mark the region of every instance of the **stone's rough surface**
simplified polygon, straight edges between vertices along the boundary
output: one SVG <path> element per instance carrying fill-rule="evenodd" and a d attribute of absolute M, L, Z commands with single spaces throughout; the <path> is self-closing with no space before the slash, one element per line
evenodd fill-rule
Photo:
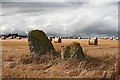
<path fill-rule="evenodd" d="M 53 54 L 51 55 L 56 55 L 55 50 L 51 42 L 46 35 L 42 30 L 33 30 L 29 32 L 28 35 L 28 40 L 29 44 L 30 52 L 34 54 L 39 54 L 39 55 L 47 53 L 48 52 Z"/>
<path fill-rule="evenodd" d="M 83 60 L 85 56 L 83 51 L 82 48 L 79 43 L 75 42 L 71 43 L 71 44 L 66 46 L 62 46 L 61 51 L 61 58 L 64 59 L 73 58 L 82 60 L 82 58 Z"/>

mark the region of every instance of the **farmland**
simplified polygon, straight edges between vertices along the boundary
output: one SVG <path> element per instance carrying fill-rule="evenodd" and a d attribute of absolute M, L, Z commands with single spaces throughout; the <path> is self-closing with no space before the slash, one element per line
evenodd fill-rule
<path fill-rule="evenodd" d="M 54 60 L 49 61 L 46 65 L 46 63 L 39 64 L 35 63 L 25 64 L 21 64 L 17 62 L 19 58 L 25 55 L 29 55 L 30 54 L 29 51 L 28 40 L 27 38 L 23 38 L 19 40 L 15 39 L 11 39 L 1 40 L 2 44 L 2 77 L 5 78 L 62 78 L 60 77 L 67 78 L 111 78 L 117 76 L 117 72 L 118 68 L 117 66 L 118 56 L 118 41 L 120 40 L 106 40 L 98 39 L 98 45 L 88 45 L 88 39 L 62 39 L 62 43 L 54 43 L 52 39 L 52 42 L 55 49 L 59 54 L 61 47 L 61 46 L 69 44 L 72 42 L 76 42 L 80 43 L 86 56 L 86 58 L 85 59 L 81 61 L 69 59 L 70 60 L 63 60 L 59 57 Z M 11 69 L 10 64 L 10 63 L 14 63 L 14 65 Z"/>

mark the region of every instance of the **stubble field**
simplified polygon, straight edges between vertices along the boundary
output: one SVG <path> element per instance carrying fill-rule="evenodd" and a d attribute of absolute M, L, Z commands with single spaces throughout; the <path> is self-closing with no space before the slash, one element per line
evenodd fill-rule
<path fill-rule="evenodd" d="M 55 59 L 56 60 L 51 60 L 47 63 L 43 64 L 45 63 L 37 64 L 39 63 L 22 64 L 18 63 L 18 59 L 23 56 L 25 55 L 29 55 L 29 48 L 27 38 L 25 38 L 20 40 L 14 39 L 12 39 L 0 40 L 2 43 L 2 77 L 5 78 L 112 78 L 117 76 L 118 74 L 118 52 L 118 40 L 102 40 L 100 39 L 98 40 L 99 42 L 97 46 L 93 45 L 88 45 L 88 39 L 62 39 L 62 43 L 55 43 L 52 41 L 53 44 L 56 51 L 59 52 L 60 52 L 61 46 L 64 45 L 70 44 L 72 42 L 79 42 L 81 45 L 86 56 L 86 57 L 83 61 L 73 60 L 72 59 L 66 60 L 61 60 L 60 57 Z"/>

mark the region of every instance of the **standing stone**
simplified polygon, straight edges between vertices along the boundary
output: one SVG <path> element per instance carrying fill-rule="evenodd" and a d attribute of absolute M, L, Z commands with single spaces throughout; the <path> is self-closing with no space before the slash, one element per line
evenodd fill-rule
<path fill-rule="evenodd" d="M 71 44 L 66 46 L 62 46 L 61 51 L 61 58 L 64 59 L 72 58 L 76 59 L 80 59 L 80 60 L 84 59 L 85 56 L 83 51 L 82 48 L 79 43 L 75 42 L 71 43 Z"/>
<path fill-rule="evenodd" d="M 32 54 L 40 54 L 38 55 L 44 54 L 48 52 L 52 54 L 52 55 L 56 55 L 55 50 L 51 42 L 46 35 L 42 30 L 33 30 L 29 32 L 28 35 L 28 39 L 30 51 Z"/>

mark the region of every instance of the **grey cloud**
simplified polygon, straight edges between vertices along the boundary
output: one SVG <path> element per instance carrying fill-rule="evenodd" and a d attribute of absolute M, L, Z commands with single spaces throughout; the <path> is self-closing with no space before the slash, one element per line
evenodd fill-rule
<path fill-rule="evenodd" d="M 2 0 L 2 2 L 99 2 L 97 1 L 102 2 L 118 2 L 120 0 Z"/>
<path fill-rule="evenodd" d="M 2 2 L 64 2 L 64 0 L 2 0 Z"/>
<path fill-rule="evenodd" d="M 58 8 L 62 8 L 71 7 L 71 5 L 70 4 L 72 3 L 67 3 L 59 2 L 58 3 L 54 2 L 50 3 L 52 2 L 3 2 L 2 5 L 3 10 L 3 14 L 4 16 L 12 14 L 10 15 L 13 15 L 19 13 L 19 14 L 22 13 L 32 13 L 39 12 L 48 11 L 48 12 Z"/>
<path fill-rule="evenodd" d="M 62 7 L 67 6 L 63 3 L 65 2 L 56 2 L 58 3 L 54 2 L 2 2 L 3 8 L 10 8 L 14 7 L 21 8 L 33 8 L 46 7 L 61 7 L 64 6 Z"/>
<path fill-rule="evenodd" d="M 7 13 L 9 12 L 4 13 L 6 14 L 6 16 L 3 16 L 3 24 L 1 28 L 2 29 L 2 33 L 7 33 L 8 29 L 10 33 L 15 32 L 24 33 L 30 31 L 28 30 L 37 29 L 41 29 L 45 31 L 48 34 L 64 36 L 105 36 L 117 36 L 117 15 L 118 17 L 117 10 L 117 3 L 100 3 L 102 4 L 96 3 L 85 2 L 81 3 L 74 3 L 68 2 L 66 3 L 43 3 L 45 4 L 39 3 L 33 3 L 27 4 L 28 3 L 18 4 L 20 3 L 12 5 L 8 3 L 7 3 L 4 5 L 3 6 L 4 11 L 10 10 L 8 11 L 10 12 L 7 16 Z M 12 15 L 8 15 L 11 13 L 15 13 Z"/>

